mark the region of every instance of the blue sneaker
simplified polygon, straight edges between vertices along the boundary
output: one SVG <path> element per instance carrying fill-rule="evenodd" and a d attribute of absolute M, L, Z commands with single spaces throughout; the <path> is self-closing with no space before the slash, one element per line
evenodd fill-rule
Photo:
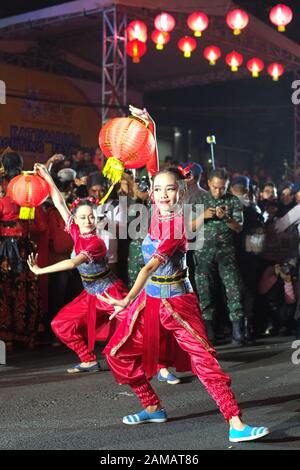
<path fill-rule="evenodd" d="M 163 382 L 168 382 L 166 383 L 173 385 L 178 384 L 182 381 L 180 379 L 171 373 L 168 373 L 167 377 L 165 377 L 159 372 L 157 375 L 157 377 L 158 381 Z"/>
<path fill-rule="evenodd" d="M 167 415 L 165 410 L 163 409 L 150 413 L 148 412 L 144 409 L 139 413 L 132 415 L 125 416 L 122 420 L 124 424 L 131 425 L 135 425 L 147 423 L 162 423 L 167 421 Z"/>
<path fill-rule="evenodd" d="M 247 424 L 243 430 L 238 430 L 231 428 L 230 427 L 229 436 L 229 441 L 232 442 L 237 442 L 250 441 L 262 438 L 270 433 L 270 430 L 266 427 L 253 427 L 248 425 Z"/>
<path fill-rule="evenodd" d="M 98 362 L 95 364 L 90 366 L 84 367 L 80 364 L 75 365 L 73 368 L 66 369 L 68 370 L 66 371 L 70 374 L 85 372 L 98 372 L 101 370 L 99 362 Z"/>

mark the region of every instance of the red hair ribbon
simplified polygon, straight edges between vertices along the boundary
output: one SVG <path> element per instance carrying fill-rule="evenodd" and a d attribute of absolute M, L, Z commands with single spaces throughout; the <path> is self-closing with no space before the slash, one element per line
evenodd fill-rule
<path fill-rule="evenodd" d="M 70 207 L 70 211 L 73 212 L 73 211 L 79 204 L 81 202 L 87 201 L 93 204 L 98 205 L 99 205 L 99 199 L 95 199 L 94 197 L 90 196 L 90 197 L 79 199 L 81 198 L 76 198 L 73 202 Z"/>
<path fill-rule="evenodd" d="M 191 164 L 187 165 L 184 169 L 182 166 L 179 166 L 177 167 L 180 172 L 181 172 L 184 177 L 185 178 L 190 176 L 190 171 L 193 166 L 192 162 Z"/>

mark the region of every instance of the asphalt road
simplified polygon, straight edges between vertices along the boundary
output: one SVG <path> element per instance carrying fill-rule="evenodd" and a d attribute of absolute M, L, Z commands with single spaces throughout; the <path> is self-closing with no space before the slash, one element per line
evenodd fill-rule
<path fill-rule="evenodd" d="M 264 425 L 271 428 L 272 433 L 261 441 L 238 444 L 228 442 L 228 428 L 215 404 L 199 381 L 189 373 L 181 374 L 184 379 L 182 384 L 174 386 L 152 380 L 167 410 L 169 419 L 167 423 L 128 427 L 122 424 L 122 416 L 141 410 L 139 402 L 128 387 L 118 385 L 109 371 L 102 357 L 101 361 L 104 371 L 99 373 L 71 375 L 66 374 L 66 368 L 76 362 L 76 357 L 63 346 L 58 348 L 42 347 L 33 351 L 21 351 L 9 354 L 6 366 L 0 366 L 0 428 L 0 449 L 103 450 L 154 450 L 184 450 L 220 449 L 233 451 L 239 449 L 273 450 L 284 449 L 300 449 L 300 365 L 294 365 L 290 359 L 294 351 L 291 347 L 293 338 L 260 339 L 256 346 L 236 349 L 228 345 L 218 346 L 219 358 L 223 368 L 232 378 L 234 391 L 242 408 L 244 420 L 251 425 Z"/>

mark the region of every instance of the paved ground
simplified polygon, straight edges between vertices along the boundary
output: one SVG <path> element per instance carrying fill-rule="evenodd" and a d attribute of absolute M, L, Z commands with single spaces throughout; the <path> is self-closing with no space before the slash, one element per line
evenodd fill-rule
<path fill-rule="evenodd" d="M 172 386 L 152 380 L 168 411 L 169 421 L 164 424 L 151 424 L 129 428 L 121 423 L 122 415 L 140 410 L 140 405 L 128 387 L 116 384 L 103 359 L 100 364 L 105 368 L 105 372 L 70 376 L 64 370 L 76 361 L 74 355 L 65 348 L 42 347 L 34 351 L 25 351 L 9 354 L 7 366 L 0 366 L 0 385 L 1 391 L 0 414 L 0 449 L 89 449 L 106 450 L 129 449 L 156 450 L 247 449 L 300 449 L 300 365 L 293 365 L 291 361 L 292 350 L 291 345 L 293 338 L 272 338 L 259 340 L 257 346 L 235 349 L 227 344 L 218 348 L 220 361 L 223 367 L 232 377 L 234 390 L 243 409 L 245 421 L 251 424 L 269 426 L 273 432 L 263 440 L 256 443 L 232 444 L 228 441 L 227 426 L 213 402 L 197 379 L 189 374 L 183 374 L 184 384 Z"/>

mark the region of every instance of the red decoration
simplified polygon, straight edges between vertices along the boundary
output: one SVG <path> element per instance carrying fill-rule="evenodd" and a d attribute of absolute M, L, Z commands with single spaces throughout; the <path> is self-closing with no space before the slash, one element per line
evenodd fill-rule
<path fill-rule="evenodd" d="M 146 52 L 147 48 L 145 43 L 137 39 L 134 39 L 134 40 L 127 42 L 126 49 L 127 54 L 132 57 L 132 61 L 135 63 L 139 63 L 140 61 L 140 57 L 142 57 Z"/>
<path fill-rule="evenodd" d="M 110 120 L 101 128 L 99 136 L 99 145 L 103 153 L 107 159 L 114 158 L 119 160 L 124 164 L 125 168 L 139 168 L 145 165 L 154 152 L 155 150 L 155 141 L 153 135 L 147 127 L 144 122 L 131 116 L 127 117 L 114 118 Z"/>
<path fill-rule="evenodd" d="M 167 32 L 163 32 L 156 30 L 154 30 L 151 35 L 152 42 L 153 41 L 156 45 L 156 49 L 161 50 L 163 49 L 165 44 L 169 42 L 170 38 L 170 34 Z"/>
<path fill-rule="evenodd" d="M 247 67 L 250 72 L 251 72 L 253 77 L 258 77 L 260 72 L 264 69 L 264 63 L 261 59 L 254 57 L 247 62 Z"/>
<path fill-rule="evenodd" d="M 155 28 L 159 31 L 166 32 L 170 32 L 174 29 L 176 24 L 175 20 L 173 16 L 167 13 L 162 13 L 157 16 L 156 17 L 154 21 Z"/>
<path fill-rule="evenodd" d="M 274 81 L 278 81 L 279 77 L 284 73 L 284 67 L 279 63 L 273 63 L 269 65 L 267 70 L 268 74 L 272 77 Z"/>
<path fill-rule="evenodd" d="M 21 207 L 20 214 L 20 218 L 26 218 L 24 219 L 34 218 L 34 210 L 32 209 L 43 203 L 47 199 L 50 189 L 48 183 L 38 175 L 33 172 L 21 172 L 23 173 L 13 178 L 9 183 L 7 189 L 7 194 Z"/>
<path fill-rule="evenodd" d="M 242 29 L 244 29 L 247 25 L 249 21 L 249 17 L 247 13 L 244 10 L 240 9 L 235 9 L 227 13 L 226 19 L 227 25 L 233 30 L 233 34 L 235 35 L 239 35 L 240 34 Z"/>
<path fill-rule="evenodd" d="M 226 55 L 226 63 L 231 67 L 231 71 L 234 72 L 238 71 L 238 67 L 242 65 L 243 61 L 243 56 L 239 53 L 235 51 L 232 51 L 232 52 Z"/>
<path fill-rule="evenodd" d="M 194 35 L 197 37 L 201 37 L 203 31 L 208 27 L 209 21 L 208 17 L 205 13 L 201 12 L 194 12 L 188 16 L 187 23 L 189 28 L 193 31 L 194 31 Z"/>
<path fill-rule="evenodd" d="M 197 44 L 196 40 L 194 38 L 187 36 L 183 36 L 178 42 L 178 48 L 184 53 L 184 57 L 188 58 L 191 57 L 191 52 L 196 48 Z"/>
<path fill-rule="evenodd" d="M 271 22 L 277 26 L 278 31 L 283 32 L 285 31 L 285 26 L 291 22 L 293 17 L 293 13 L 291 9 L 291 8 L 286 5 L 282 4 L 278 4 L 271 9 L 269 16 Z"/>
<path fill-rule="evenodd" d="M 208 60 L 210 65 L 215 65 L 217 60 L 221 57 L 221 51 L 219 47 L 212 45 L 210 45 L 205 48 L 203 52 L 203 56 Z"/>
<path fill-rule="evenodd" d="M 147 40 L 147 27 L 145 23 L 141 21 L 137 20 L 129 23 L 126 29 L 127 37 L 128 41 L 131 41 L 135 39 L 145 43 Z"/>

